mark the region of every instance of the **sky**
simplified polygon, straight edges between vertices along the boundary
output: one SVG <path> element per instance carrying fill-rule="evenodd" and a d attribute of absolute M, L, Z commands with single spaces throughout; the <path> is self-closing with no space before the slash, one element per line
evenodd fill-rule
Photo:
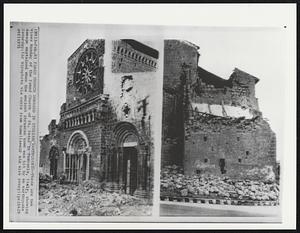
<path fill-rule="evenodd" d="M 286 47 L 285 32 L 283 28 L 232 28 L 194 27 L 159 27 L 131 26 L 126 28 L 119 26 L 103 25 L 47 24 L 41 24 L 40 29 L 40 81 L 39 85 L 40 89 L 40 115 L 39 126 L 40 136 L 48 133 L 48 125 L 53 118 L 59 121 L 59 113 L 61 104 L 65 102 L 66 94 L 67 59 L 81 44 L 86 39 L 115 38 L 140 38 L 144 42 L 148 40 L 181 39 L 189 41 L 199 46 L 199 51 L 200 55 L 199 62 L 199 66 L 227 80 L 235 67 L 259 78 L 260 80 L 256 85 L 256 96 L 258 99 L 260 109 L 277 135 L 277 156 L 279 160 L 283 150 L 283 126 L 284 120 L 282 110 L 284 106 L 284 88 L 286 76 Z"/>

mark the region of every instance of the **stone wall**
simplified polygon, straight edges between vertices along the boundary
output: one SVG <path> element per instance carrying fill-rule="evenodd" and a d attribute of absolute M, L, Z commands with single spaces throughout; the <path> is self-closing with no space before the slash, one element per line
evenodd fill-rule
<path fill-rule="evenodd" d="M 158 53 L 159 52 L 145 45 L 133 40 L 117 40 L 113 42 L 112 57 L 112 73 L 123 73 L 144 72 L 151 72 L 156 71 L 157 65 Z M 147 50 L 151 53 L 146 54 L 145 50 Z"/>
<path fill-rule="evenodd" d="M 171 89 L 176 89 L 181 83 L 180 77 L 182 72 L 182 67 L 184 64 L 192 67 L 193 75 L 193 79 L 196 79 L 198 62 L 199 55 L 197 51 L 198 47 L 189 43 L 184 41 L 174 40 L 164 40 L 164 77 L 163 84 L 164 88 Z"/>
<path fill-rule="evenodd" d="M 193 89 L 194 93 L 192 101 L 196 103 L 203 103 L 223 105 L 239 106 L 245 109 L 249 109 L 253 111 L 259 111 L 257 99 L 255 97 L 255 83 L 258 82 L 256 78 L 251 76 L 244 72 L 237 69 L 234 71 L 228 80 L 222 79 L 214 75 L 199 67 L 198 70 L 198 77 L 197 81 L 193 85 Z"/>
<path fill-rule="evenodd" d="M 184 76 L 185 75 L 183 71 L 187 66 L 190 67 L 190 78 L 189 83 L 192 80 L 196 81 L 197 73 L 197 67 L 199 55 L 197 51 L 198 47 L 186 41 L 172 40 L 164 40 L 164 69 L 163 92 L 163 102 L 162 125 L 162 166 L 173 164 L 182 165 L 183 159 L 183 133 L 184 107 L 184 79 L 186 80 Z"/>
<path fill-rule="evenodd" d="M 144 122 L 149 121 L 149 125 L 155 123 L 156 113 L 158 111 L 157 98 L 159 93 L 157 83 L 157 67 L 158 51 L 139 42 L 131 40 L 115 40 L 111 43 L 107 43 L 107 51 L 105 64 L 112 69 L 106 69 L 104 80 L 104 93 L 109 95 L 109 98 L 111 102 L 112 110 L 116 115 L 118 121 L 122 121 L 133 122 L 137 121 Z M 117 69 L 115 66 L 122 57 L 123 66 Z"/>
<path fill-rule="evenodd" d="M 194 114 L 186 125 L 185 130 L 185 154 L 184 170 L 186 174 L 191 175 L 194 173 L 209 173 L 221 175 L 220 163 L 220 159 L 225 159 L 225 164 L 226 176 L 241 176 L 241 173 L 245 173 L 249 170 L 258 167 L 262 168 L 267 165 L 275 169 L 276 157 L 276 142 L 275 135 L 266 121 L 259 117 L 251 119 L 237 118 L 230 118 L 218 117 L 207 114 Z"/>
<path fill-rule="evenodd" d="M 235 68 L 229 79 L 224 79 L 213 74 L 198 66 L 199 55 L 197 51 L 198 47 L 188 42 L 175 40 L 166 40 L 164 51 L 163 119 L 162 124 L 162 166 L 175 164 L 183 166 L 185 173 L 189 175 L 196 173 L 206 172 L 214 174 L 219 174 L 223 173 L 230 176 L 249 177 L 247 171 L 254 171 L 253 169 L 269 166 L 274 170 L 276 158 L 276 136 L 266 121 L 262 119 L 262 114 L 259 109 L 257 99 L 255 95 L 255 86 L 259 79 L 245 72 Z M 220 159 L 225 159 L 224 171 L 220 169 Z"/>
<path fill-rule="evenodd" d="M 54 119 L 49 126 L 49 133 L 41 141 L 41 159 L 40 164 L 44 171 L 49 173 L 50 162 L 48 157 L 50 149 L 54 146 L 58 149 L 59 154 L 57 171 L 58 176 L 63 172 L 64 162 L 64 152 L 75 151 L 85 151 L 90 154 L 89 173 L 89 178 L 101 182 L 105 181 L 112 190 L 120 188 L 122 176 L 123 152 L 123 143 L 131 137 L 139 139 L 136 148 L 138 152 L 137 179 L 137 195 L 152 197 L 154 153 L 153 142 L 153 124 L 157 107 L 157 101 L 156 74 L 158 51 L 136 41 L 128 40 L 122 40 L 106 43 L 105 50 L 109 52 L 104 54 L 104 40 L 87 40 L 68 58 L 68 81 L 66 102 L 61 107 L 59 124 Z M 99 62 L 99 68 L 103 68 L 103 76 L 97 78 L 104 83 L 95 86 L 94 90 L 84 95 L 76 90 L 73 79 L 75 71 L 83 54 L 92 49 L 97 51 Z M 72 148 L 67 146 L 70 139 L 77 133 L 81 134 L 74 141 Z M 116 69 L 116 64 L 122 62 L 121 66 Z M 84 143 L 80 144 L 83 138 Z"/>
<path fill-rule="evenodd" d="M 71 136 L 74 132 L 79 131 L 83 132 L 87 137 L 89 145 L 92 148 L 90 160 L 90 178 L 101 182 L 104 178 L 103 169 L 104 163 L 102 162 L 103 158 L 101 155 L 101 137 L 103 126 L 101 123 L 94 123 L 86 125 L 79 127 L 75 127 L 71 129 L 66 129 L 59 131 L 55 134 L 51 134 L 47 135 L 47 137 L 42 140 L 41 145 L 43 151 L 41 151 L 41 155 L 46 158 L 43 163 L 46 165 L 43 170 L 47 172 L 50 166 L 50 162 L 48 158 L 51 147 L 53 146 L 57 147 L 59 151 L 59 155 L 57 171 L 59 175 L 63 173 L 63 163 L 64 165 L 63 156 L 63 150 L 65 150 L 68 142 Z M 52 138 L 53 143 L 50 142 Z"/>

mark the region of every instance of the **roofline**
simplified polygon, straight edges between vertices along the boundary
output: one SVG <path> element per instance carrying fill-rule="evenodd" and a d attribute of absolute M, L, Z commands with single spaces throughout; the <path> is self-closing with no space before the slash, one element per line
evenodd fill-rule
<path fill-rule="evenodd" d="M 238 72 L 242 73 L 254 79 L 255 81 L 255 85 L 259 80 L 260 79 L 250 74 L 235 67 L 232 74 L 231 75 L 229 79 L 231 79 L 233 73 Z"/>
<path fill-rule="evenodd" d="M 201 48 L 197 45 L 193 43 L 186 40 L 181 41 L 189 45 L 190 46 L 191 46 L 197 49 L 198 50 Z"/>
<path fill-rule="evenodd" d="M 68 58 L 69 61 L 77 52 L 78 50 L 79 52 L 80 48 L 90 39 L 87 39 L 83 41 L 80 45 Z"/>
<path fill-rule="evenodd" d="M 121 41 L 123 41 L 128 44 L 134 49 L 138 51 L 155 59 L 157 59 L 159 58 L 159 54 L 158 50 L 155 49 L 145 44 L 133 39 L 121 39 Z"/>

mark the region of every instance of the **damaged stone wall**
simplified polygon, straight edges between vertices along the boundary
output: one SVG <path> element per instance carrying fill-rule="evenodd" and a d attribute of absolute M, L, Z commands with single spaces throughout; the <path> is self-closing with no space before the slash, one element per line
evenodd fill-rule
<path fill-rule="evenodd" d="M 78 130 L 82 131 L 87 137 L 90 147 L 92 148 L 90 160 L 90 178 L 101 182 L 104 178 L 102 171 L 103 164 L 101 154 L 101 135 L 103 126 L 100 124 L 91 124 L 83 126 L 79 128 L 66 129 L 58 131 L 56 135 L 50 134 L 44 139 L 43 138 L 41 145 L 44 151 L 41 151 L 41 155 L 48 157 L 49 153 L 52 146 L 57 147 L 59 152 L 58 165 L 57 170 L 58 176 L 64 172 L 63 167 L 64 162 L 63 159 L 63 151 L 67 151 L 66 150 L 67 143 L 73 133 Z M 50 162 L 48 158 L 45 161 L 45 167 L 43 170 L 47 174 L 49 174 L 50 166 Z M 55 143 L 50 143 L 49 137 L 53 142 Z"/>
<path fill-rule="evenodd" d="M 184 170 L 186 174 L 191 175 L 195 173 L 208 173 L 222 175 L 220 163 L 220 159 L 225 159 L 224 175 L 233 177 L 235 176 L 239 177 L 244 176 L 250 178 L 246 173 L 253 168 L 263 168 L 268 165 L 275 170 L 276 156 L 276 138 L 269 125 L 265 120 L 260 117 L 250 119 L 240 118 L 227 118 L 194 112 L 185 126 L 185 157 Z"/>
<path fill-rule="evenodd" d="M 175 164 L 182 165 L 183 161 L 183 152 L 184 140 L 183 136 L 184 126 L 184 100 L 185 96 L 184 83 L 186 80 L 183 72 L 186 67 L 190 67 L 189 72 L 190 80 L 187 81 L 191 82 L 193 79 L 195 82 L 197 75 L 197 67 L 199 55 L 197 51 L 198 47 L 186 41 L 172 40 L 164 40 L 164 69 L 163 92 L 163 104 L 162 127 L 162 154 L 161 165 L 163 166 Z"/>
<path fill-rule="evenodd" d="M 248 74 L 237 69 L 235 69 L 233 73 L 228 80 L 222 79 L 208 72 L 200 67 L 198 67 L 198 77 L 195 83 L 194 82 L 192 88 L 193 90 L 192 101 L 196 103 L 204 103 L 222 105 L 239 106 L 244 109 L 248 109 L 257 115 L 259 111 L 257 99 L 255 96 L 255 85 L 256 79 Z M 214 82 L 210 81 L 210 79 L 214 79 Z"/>
<path fill-rule="evenodd" d="M 106 43 L 105 50 L 109 52 L 104 55 L 104 40 L 87 40 L 68 58 L 67 95 L 66 101 L 61 107 L 59 124 L 54 119 L 49 126 L 49 133 L 41 141 L 41 160 L 40 167 L 43 167 L 43 172 L 49 173 L 50 162 L 48 156 L 53 145 L 58 149 L 57 172 L 58 177 L 63 173 L 64 165 L 63 154 L 68 152 L 68 143 L 74 134 L 80 132 L 79 140 L 75 137 L 74 145 L 90 154 L 89 170 L 89 179 L 108 183 L 117 181 L 115 173 L 122 176 L 121 169 L 123 144 L 128 135 L 134 131 L 139 138 L 137 148 L 138 153 L 137 182 L 142 187 L 137 187 L 141 196 L 145 196 L 145 189 L 147 197 L 152 198 L 153 182 L 153 166 L 154 162 L 153 131 L 152 125 L 155 120 L 157 90 L 156 85 L 156 74 L 158 51 L 131 40 L 127 44 L 122 40 Z M 85 94 L 79 92 L 75 82 L 76 67 L 80 66 L 82 57 L 88 62 L 93 62 L 95 58 L 94 53 L 86 58 L 84 54 L 91 49 L 96 50 L 99 68 L 107 67 L 103 76 L 96 76 L 101 83 L 94 86 L 94 90 L 91 90 Z M 117 142 L 116 127 L 120 124 L 129 125 L 133 128 L 122 128 L 121 135 L 126 135 L 122 142 Z M 138 54 L 142 55 L 141 48 L 147 50 L 144 58 L 150 55 L 154 56 L 151 60 L 138 58 L 137 62 L 130 61 Z M 120 69 L 114 69 L 120 58 L 125 58 Z M 77 144 L 83 134 L 86 143 Z M 120 50 L 121 47 L 129 50 Z"/>
<path fill-rule="evenodd" d="M 159 55 L 157 50 L 151 48 L 146 45 L 134 40 L 115 40 L 111 43 L 107 43 L 107 58 L 104 63 L 110 68 L 106 70 L 104 80 L 104 93 L 108 94 L 111 101 L 112 109 L 116 114 L 118 121 L 124 121 L 131 122 L 140 121 L 143 125 L 147 120 L 151 125 L 155 120 L 155 112 L 157 112 L 157 105 L 156 103 L 158 91 L 157 86 L 157 60 Z M 122 58 L 122 64 L 119 68 L 115 68 L 120 61 Z M 154 135 L 152 131 L 150 135 Z"/>
<path fill-rule="evenodd" d="M 255 94 L 255 84 L 260 80 L 253 76 L 236 68 L 229 79 L 223 79 L 209 72 L 198 66 L 198 47 L 188 42 L 175 40 L 166 40 L 164 51 L 164 79 L 163 104 L 162 167 L 174 164 L 183 166 L 185 174 L 191 175 L 195 173 L 208 173 L 220 175 L 224 174 L 228 176 L 245 177 L 253 179 L 259 179 L 257 174 L 263 171 L 274 170 L 276 159 L 276 138 L 268 123 L 262 117 Z M 182 164 L 179 163 L 181 157 Z"/>

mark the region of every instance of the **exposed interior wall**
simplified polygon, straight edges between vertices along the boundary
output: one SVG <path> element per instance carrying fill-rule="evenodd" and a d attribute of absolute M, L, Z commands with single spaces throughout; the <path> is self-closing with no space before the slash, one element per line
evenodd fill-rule
<path fill-rule="evenodd" d="M 198 74 L 197 81 L 194 83 L 192 88 L 194 93 L 192 95 L 192 102 L 197 103 L 207 103 L 211 105 L 223 105 L 236 106 L 253 111 L 259 111 L 258 103 L 255 94 L 255 83 L 258 82 L 258 79 L 242 71 L 235 69 L 229 79 L 223 79 L 212 74 L 198 66 Z"/>
<path fill-rule="evenodd" d="M 267 122 L 259 117 L 250 119 L 238 118 L 235 119 L 231 118 L 226 119 L 209 115 L 203 115 L 199 114 L 192 117 L 186 126 L 185 143 L 185 157 L 184 170 L 186 174 L 191 175 L 197 173 L 201 173 L 222 174 L 220 166 L 220 159 L 225 159 L 225 171 L 224 175 L 235 177 L 247 172 L 247 170 L 257 167 L 262 168 L 267 165 L 275 169 L 276 157 L 276 142 L 275 135 L 270 128 Z"/>
<path fill-rule="evenodd" d="M 176 40 L 166 40 L 164 51 L 164 81 L 163 106 L 162 166 L 174 164 L 182 165 L 185 173 L 189 175 L 197 173 L 225 174 L 234 177 L 248 176 L 247 171 L 256 168 L 262 169 L 267 165 L 274 170 L 276 159 L 276 137 L 269 125 L 263 118 L 258 106 L 258 101 L 255 95 L 255 86 L 259 79 L 236 68 L 228 79 L 221 78 L 209 72 L 198 66 L 198 49 L 195 45 Z M 220 169 L 220 165 L 225 162 L 224 168 Z M 182 164 L 177 162 L 182 160 Z"/>

